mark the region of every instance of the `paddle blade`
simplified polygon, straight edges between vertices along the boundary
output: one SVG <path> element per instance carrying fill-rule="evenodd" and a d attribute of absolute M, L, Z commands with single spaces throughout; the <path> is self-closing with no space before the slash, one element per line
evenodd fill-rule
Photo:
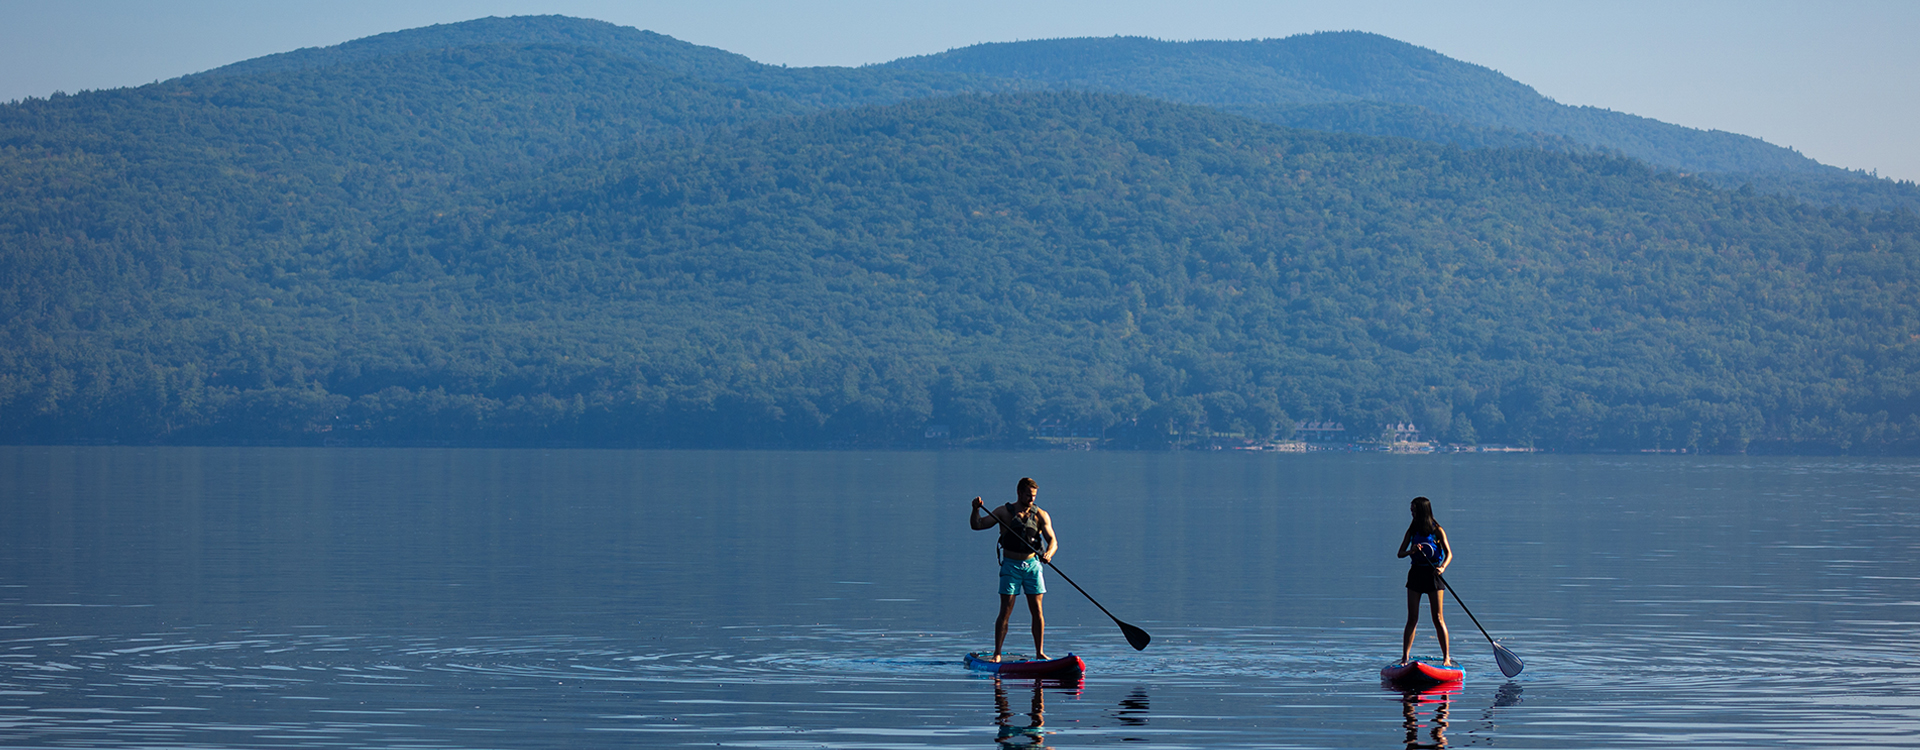
<path fill-rule="evenodd" d="M 1117 620 L 1116 621 L 1130 645 L 1137 650 L 1145 650 L 1152 637 L 1145 631 L 1137 627 Z"/>
<path fill-rule="evenodd" d="M 1493 644 L 1496 661 L 1502 673 L 1509 678 L 1516 676 L 1524 669 L 1524 662 L 1509 650 L 1497 643 Z"/>

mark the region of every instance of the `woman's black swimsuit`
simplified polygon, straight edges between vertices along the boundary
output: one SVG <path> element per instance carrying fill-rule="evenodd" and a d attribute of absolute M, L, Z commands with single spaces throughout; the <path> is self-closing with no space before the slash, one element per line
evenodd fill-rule
<path fill-rule="evenodd" d="M 1410 568 L 1407 578 L 1406 588 L 1416 593 L 1433 594 L 1442 589 L 1442 584 L 1434 566 L 1416 564 Z"/>
<path fill-rule="evenodd" d="M 1411 556 L 1412 562 L 1407 578 L 1406 588 L 1413 592 L 1425 594 L 1435 594 L 1444 587 L 1434 561 L 1427 560 L 1425 556 L 1416 552 Z M 1437 535 L 1427 535 L 1413 541 L 1415 545 L 1425 542 L 1433 545 L 1436 550 L 1440 549 Z"/>

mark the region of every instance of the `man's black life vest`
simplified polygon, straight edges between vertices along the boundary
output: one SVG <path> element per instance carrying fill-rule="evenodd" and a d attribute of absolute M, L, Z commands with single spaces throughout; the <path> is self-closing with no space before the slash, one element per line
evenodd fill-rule
<path fill-rule="evenodd" d="M 1009 512 L 1001 517 L 999 545 L 1005 557 L 1019 559 L 1031 556 L 1045 549 L 1044 537 L 1041 532 L 1039 514 L 1036 509 L 1030 511 L 1024 516 L 1012 511 L 1009 504 Z"/>

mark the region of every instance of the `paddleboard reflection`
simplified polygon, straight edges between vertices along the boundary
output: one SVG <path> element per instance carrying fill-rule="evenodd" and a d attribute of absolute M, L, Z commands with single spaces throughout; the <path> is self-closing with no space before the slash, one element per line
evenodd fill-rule
<path fill-rule="evenodd" d="M 1449 683 L 1418 690 L 1395 690 L 1401 693 L 1402 725 L 1404 732 L 1404 745 L 1408 750 L 1448 747 L 1445 732 L 1449 724 L 1452 697 L 1463 689 L 1461 683 Z M 1428 730 L 1428 741 L 1421 741 L 1420 733 L 1423 728 Z"/>

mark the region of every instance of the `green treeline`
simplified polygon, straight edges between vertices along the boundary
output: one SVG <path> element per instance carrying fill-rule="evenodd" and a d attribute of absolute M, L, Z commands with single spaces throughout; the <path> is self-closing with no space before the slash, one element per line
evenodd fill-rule
<path fill-rule="evenodd" d="M 1409 140 L 1283 128 L 1212 110 L 1121 95 L 1060 92 L 954 96 L 829 111 L 766 91 L 719 84 L 614 53 L 574 47 L 501 45 L 412 51 L 327 67 L 294 67 L 0 106 L 0 438 L 9 441 L 413 441 L 703 446 L 919 445 L 934 424 L 962 444 L 1014 444 L 1040 434 L 1098 435 L 1114 446 L 1161 447 L 1286 437 L 1301 420 L 1338 420 L 1358 435 L 1410 420 L 1438 439 L 1586 449 L 1911 452 L 1920 447 L 1920 313 L 1912 287 L 1920 245 L 1913 213 L 1843 211 L 1722 188 L 1621 157 L 1518 148 L 1470 149 Z"/>

